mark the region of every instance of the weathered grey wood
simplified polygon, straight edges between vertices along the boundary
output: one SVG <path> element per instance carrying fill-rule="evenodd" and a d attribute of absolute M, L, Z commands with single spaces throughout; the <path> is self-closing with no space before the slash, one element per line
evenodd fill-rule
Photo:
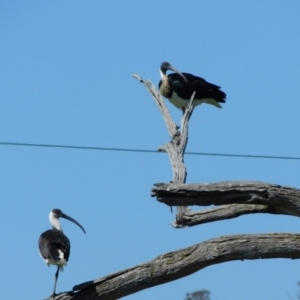
<path fill-rule="evenodd" d="M 172 140 L 166 144 L 162 146 L 160 146 L 158 150 L 167 152 L 170 160 L 173 171 L 173 178 L 172 182 L 179 184 L 185 183 L 187 174 L 186 168 L 184 164 L 184 152 L 187 144 L 188 138 L 188 122 L 192 114 L 194 107 L 195 102 L 194 99 L 195 93 L 193 94 L 189 103 L 185 110 L 181 120 L 181 132 L 176 129 L 178 129 L 171 117 L 171 116 L 159 91 L 155 87 L 150 80 L 144 81 L 140 75 L 134 74 L 133 77 L 140 81 L 144 85 L 155 101 L 159 109 L 162 114 L 164 119 L 170 136 L 171 136 Z M 186 224 L 184 224 L 183 216 L 188 210 L 188 206 L 177 206 L 177 212 L 176 219 L 175 223 L 177 227 L 186 227 Z"/>
<path fill-rule="evenodd" d="M 256 207 L 253 212 L 262 212 L 274 214 L 283 214 L 295 216 L 300 216 L 300 190 L 295 188 L 281 186 L 276 184 L 272 184 L 260 182 L 234 181 L 228 182 L 221 182 L 209 184 L 183 184 L 179 185 L 173 184 L 155 184 L 152 190 L 152 196 L 157 198 L 157 200 L 171 206 L 176 205 L 197 205 L 201 206 L 216 205 L 230 205 L 234 204 L 261 205 L 266 207 Z M 249 210 L 249 206 L 235 206 L 231 213 L 224 211 L 232 209 L 232 205 L 227 207 L 221 210 L 224 218 L 227 216 L 233 217 L 248 213 L 253 213 Z M 206 220 L 220 220 L 222 216 L 216 217 L 216 211 L 205 210 Z M 214 214 L 214 216 L 209 216 L 209 214 Z M 185 219 L 189 218 L 188 214 Z"/>
<path fill-rule="evenodd" d="M 235 260 L 278 258 L 300 259 L 300 234 L 273 233 L 271 234 L 246 234 L 225 236 L 209 240 L 184 249 L 160 255 L 152 261 L 91 281 L 75 286 L 74 289 L 79 291 L 72 295 L 72 292 L 58 295 L 55 300 L 107 300 L 118 299 L 136 292 L 181 278 L 187 276 L 204 268 L 212 265 Z"/>
<path fill-rule="evenodd" d="M 235 218 L 247 214 L 261 213 L 280 214 L 277 210 L 267 205 L 243 204 L 232 204 L 228 205 L 224 205 L 212 208 L 195 211 L 188 210 L 183 216 L 184 224 L 188 227 L 190 227 L 206 223 L 223 220 Z M 177 226 L 176 221 L 170 225 L 176 228 L 182 228 Z M 287 213 L 280 213 L 285 215 Z"/>
<path fill-rule="evenodd" d="M 151 95 L 154 100 L 156 103 L 163 117 L 169 134 L 172 139 L 178 132 L 177 130 L 178 128 L 172 118 L 162 97 L 160 93 L 155 87 L 153 83 L 149 80 L 144 81 L 141 76 L 137 74 L 133 74 L 132 76 L 142 83 Z"/>

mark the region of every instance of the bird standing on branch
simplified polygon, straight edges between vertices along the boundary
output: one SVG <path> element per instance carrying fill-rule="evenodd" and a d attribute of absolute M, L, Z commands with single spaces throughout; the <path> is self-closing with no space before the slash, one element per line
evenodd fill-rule
<path fill-rule="evenodd" d="M 49 215 L 49 220 L 53 228 L 42 233 L 40 237 L 38 242 L 39 248 L 40 253 L 43 258 L 48 266 L 51 264 L 57 266 L 57 270 L 55 274 L 55 278 L 54 289 L 51 297 L 55 297 L 55 293 L 58 276 L 60 270 L 63 271 L 63 267 L 66 265 L 70 255 L 70 242 L 67 236 L 63 232 L 62 228 L 59 221 L 59 218 L 65 218 L 79 226 L 83 231 L 85 233 L 86 233 L 84 229 L 77 221 L 65 214 L 59 209 L 53 209 Z"/>
<path fill-rule="evenodd" d="M 163 62 L 161 65 L 160 70 L 161 79 L 159 83 L 159 89 L 162 95 L 166 98 L 175 106 L 180 109 L 184 111 L 188 104 L 193 93 L 196 92 L 195 97 L 195 106 L 205 103 L 213 105 L 219 108 L 223 107 L 218 103 L 225 103 L 226 95 L 223 91 L 221 91 L 219 86 L 212 84 L 201 78 L 188 73 L 182 73 L 175 68 L 167 62 Z M 167 75 L 167 70 L 171 70 L 175 72 Z"/>

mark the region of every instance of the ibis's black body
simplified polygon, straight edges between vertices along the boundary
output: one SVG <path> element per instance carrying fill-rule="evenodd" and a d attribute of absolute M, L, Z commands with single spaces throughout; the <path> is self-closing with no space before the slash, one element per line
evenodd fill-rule
<path fill-rule="evenodd" d="M 39 244 L 39 250 L 42 257 L 46 260 L 47 264 L 55 264 L 61 267 L 67 264 L 70 254 L 70 250 L 71 246 L 68 238 L 62 231 L 55 229 L 48 230 L 41 234 L 38 244 Z"/>
<path fill-rule="evenodd" d="M 160 72 L 161 74 L 161 79 L 159 83 L 159 88 L 162 95 L 166 98 L 174 105 L 179 108 L 184 110 L 188 104 L 191 97 L 194 92 L 196 92 L 195 97 L 195 106 L 203 103 L 207 103 L 215 106 L 221 108 L 221 105 L 218 103 L 225 103 L 226 95 L 223 91 L 221 91 L 219 86 L 212 84 L 208 82 L 204 79 L 200 77 L 187 73 L 182 73 L 173 67 L 169 63 L 165 62 L 161 64 Z M 172 70 L 176 73 L 166 74 L 167 70 Z"/>
<path fill-rule="evenodd" d="M 58 219 L 61 217 L 69 220 L 76 224 L 85 232 L 84 228 L 75 220 L 68 216 L 58 209 L 53 209 L 49 215 L 49 219 L 53 229 L 48 230 L 42 233 L 40 237 L 38 242 L 39 250 L 41 255 L 44 259 L 48 266 L 52 264 L 57 266 L 57 270 L 55 274 L 55 278 L 54 289 L 51 297 L 55 297 L 56 284 L 58 278 L 59 270 L 63 270 L 63 267 L 67 264 L 70 254 L 70 242 L 67 236 L 63 232 L 60 224 Z"/>

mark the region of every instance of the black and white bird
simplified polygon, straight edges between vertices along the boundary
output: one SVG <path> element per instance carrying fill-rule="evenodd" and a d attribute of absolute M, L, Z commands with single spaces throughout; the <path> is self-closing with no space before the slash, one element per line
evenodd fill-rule
<path fill-rule="evenodd" d="M 65 214 L 59 209 L 53 209 L 49 215 L 49 219 L 53 229 L 48 230 L 42 233 L 40 237 L 38 242 L 40 254 L 44 259 L 47 265 L 57 265 L 57 270 L 55 274 L 55 279 L 54 288 L 53 292 L 51 296 L 54 298 L 56 294 L 55 293 L 58 276 L 60 270 L 63 271 L 63 267 L 66 266 L 70 255 L 70 242 L 67 236 L 63 232 L 62 228 L 59 221 L 59 218 L 65 218 L 79 226 L 83 231 L 85 233 L 86 233 L 84 229 L 77 221 Z"/>
<path fill-rule="evenodd" d="M 160 71 L 161 79 L 159 85 L 160 93 L 166 98 L 175 106 L 180 109 L 184 111 L 188 104 L 193 93 L 196 92 L 195 97 L 195 106 L 205 103 L 213 105 L 219 108 L 223 107 L 218 103 L 225 103 L 226 95 L 223 91 L 221 91 L 219 86 L 212 84 L 201 78 L 188 73 L 182 73 L 172 66 L 168 62 L 164 62 L 161 64 Z M 167 75 L 167 70 L 171 70 L 175 72 Z"/>

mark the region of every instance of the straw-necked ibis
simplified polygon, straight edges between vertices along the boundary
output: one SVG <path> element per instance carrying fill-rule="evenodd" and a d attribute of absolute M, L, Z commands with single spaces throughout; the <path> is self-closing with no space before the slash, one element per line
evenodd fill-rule
<path fill-rule="evenodd" d="M 201 78 L 188 73 L 182 73 L 172 66 L 167 62 L 162 62 L 160 69 L 161 79 L 159 83 L 159 87 L 161 94 L 171 102 L 175 106 L 180 109 L 184 111 L 189 102 L 191 97 L 194 92 L 196 92 L 195 97 L 195 106 L 199 105 L 202 103 L 207 103 L 215 106 L 219 108 L 223 107 L 218 103 L 225 103 L 226 95 L 223 91 L 221 91 L 219 86 L 212 84 Z M 175 72 L 167 75 L 167 70 L 171 70 Z"/>
<path fill-rule="evenodd" d="M 55 274 L 55 279 L 54 288 L 53 292 L 51 296 L 54 298 L 56 294 L 55 293 L 58 276 L 60 270 L 62 271 L 64 266 L 66 265 L 70 255 L 70 242 L 67 236 L 63 232 L 62 228 L 59 221 L 59 218 L 65 218 L 79 226 L 83 231 L 85 233 L 84 229 L 77 221 L 65 214 L 59 209 L 53 209 L 49 215 L 49 219 L 53 229 L 48 230 L 42 233 L 40 237 L 38 242 L 40 254 L 44 259 L 47 265 L 57 265 L 57 270 Z"/>

